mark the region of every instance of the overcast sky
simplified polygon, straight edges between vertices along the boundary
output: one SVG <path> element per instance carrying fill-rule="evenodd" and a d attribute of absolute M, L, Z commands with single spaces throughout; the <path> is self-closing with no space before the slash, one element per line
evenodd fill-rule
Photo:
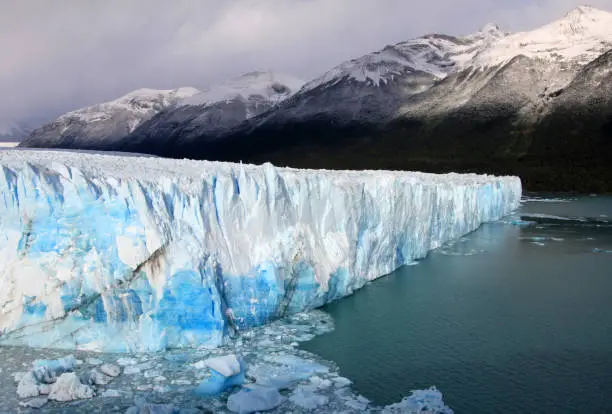
<path fill-rule="evenodd" d="M 0 0 L 0 121 L 56 116 L 68 110 L 114 98 L 141 87 L 170 89 L 181 86 L 203 87 L 257 69 L 270 69 L 295 75 L 307 80 L 324 72 L 342 61 L 379 49 L 389 44 L 432 32 L 460 35 L 475 31 L 489 22 L 497 23 L 506 31 L 517 31 L 533 28 L 558 18 L 585 1 L 577 0 L 232 0 Z M 590 0 L 591 5 L 612 12 L 612 0 Z"/>

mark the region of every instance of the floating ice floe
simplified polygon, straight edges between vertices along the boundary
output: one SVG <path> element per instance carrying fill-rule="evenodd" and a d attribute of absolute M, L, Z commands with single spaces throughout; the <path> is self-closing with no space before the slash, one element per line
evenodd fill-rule
<path fill-rule="evenodd" d="M 119 366 L 112 364 L 102 364 L 99 369 L 102 373 L 107 375 L 111 377 L 116 377 L 121 374 L 121 369 Z"/>
<path fill-rule="evenodd" d="M 193 414 L 201 412 L 250 412 L 256 408 L 271 407 L 269 413 L 304 412 L 381 412 L 385 407 L 379 406 L 353 391 L 350 380 L 339 375 L 337 366 L 295 346 L 298 340 L 333 330 L 333 321 L 330 316 L 319 310 L 289 316 L 270 325 L 253 328 L 218 348 L 208 349 L 176 350 L 146 355 L 127 355 L 119 359 L 114 355 L 79 351 L 75 356 L 86 361 L 94 357 L 107 364 L 124 365 L 124 371 L 138 367 L 140 372 L 128 376 L 122 375 L 112 378 L 112 386 L 86 383 L 83 379 L 94 370 L 99 371 L 99 365 L 75 364 L 73 375 L 61 389 L 65 390 L 63 399 L 85 397 L 75 401 L 48 401 L 44 408 L 54 412 L 62 412 L 69 409 L 77 413 L 112 412 L 118 407 L 131 407 L 128 413 L 170 413 Z M 443 404 L 440 392 L 431 394 L 416 393 L 416 397 L 388 408 L 403 413 L 437 412 L 450 413 L 450 409 Z M 193 393 L 198 384 L 211 376 L 211 366 L 230 375 L 244 375 L 244 383 L 226 388 L 223 392 L 203 398 Z M 54 384 L 39 383 L 32 375 L 31 380 L 39 394 L 27 399 L 0 401 L 0 412 L 17 412 L 21 405 L 43 403 Z M 17 373 L 23 364 L 30 365 L 33 359 L 20 359 L 23 353 L 0 347 L 0 360 L 5 360 L 5 368 L 14 374 L 18 381 L 33 373 Z M 40 349 L 37 354 L 48 361 L 57 361 L 57 351 Z M 236 361 L 241 362 L 240 373 L 236 374 Z M 61 366 L 62 364 L 51 362 L 43 366 Z M 88 388 L 94 392 L 89 399 Z M 18 355 L 14 359 L 8 355 Z"/>
<path fill-rule="evenodd" d="M 210 376 L 202 381 L 200 385 L 194 391 L 197 396 L 207 397 L 216 395 L 231 387 L 241 385 L 246 382 L 245 375 L 245 366 L 244 362 L 238 360 L 235 355 L 227 355 L 225 356 L 215 357 L 205 360 L 203 365 L 210 368 Z"/>
<path fill-rule="evenodd" d="M 82 384 L 76 373 L 65 373 L 60 375 L 56 382 L 51 386 L 51 390 L 49 394 L 49 399 L 62 402 L 71 401 L 81 399 L 88 399 L 94 397 L 94 390 L 88 385 Z"/>
<path fill-rule="evenodd" d="M 612 253 L 612 250 L 607 250 L 599 248 L 595 248 L 591 251 L 594 253 Z"/>
<path fill-rule="evenodd" d="M 101 386 L 106 385 L 111 382 L 112 378 L 111 377 L 100 372 L 96 369 L 94 369 L 81 375 L 80 380 L 83 384 Z"/>
<path fill-rule="evenodd" d="M 40 409 L 41 408 L 47 404 L 49 400 L 45 397 L 38 397 L 20 403 L 21 406 L 28 408 Z"/>
<path fill-rule="evenodd" d="M 454 412 L 443 403 L 442 393 L 434 387 L 428 388 L 430 389 L 413 391 L 411 395 L 405 398 L 400 402 L 386 406 L 383 410 L 383 414 L 417 413 L 430 414 L 451 414 Z"/>
<path fill-rule="evenodd" d="M 277 389 L 260 386 L 257 386 L 252 388 L 244 388 L 238 392 L 233 394 L 228 398 L 227 407 L 230 411 L 241 414 L 257 412 L 258 411 L 267 411 L 272 409 L 281 404 L 284 398 L 280 394 Z"/>
<path fill-rule="evenodd" d="M 122 397 L 123 393 L 122 395 L 121 391 L 112 389 L 107 389 L 100 394 L 100 397 L 105 398 L 118 398 Z"/>
<path fill-rule="evenodd" d="M 289 398 L 295 404 L 300 407 L 305 409 L 312 410 L 316 409 L 321 406 L 323 406 L 329 402 L 329 398 L 323 395 L 316 393 L 317 386 L 298 386 L 294 391 Z"/>

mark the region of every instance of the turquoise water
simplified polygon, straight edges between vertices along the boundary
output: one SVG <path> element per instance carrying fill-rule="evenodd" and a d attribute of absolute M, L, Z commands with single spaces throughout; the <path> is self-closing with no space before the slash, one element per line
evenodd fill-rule
<path fill-rule="evenodd" d="M 407 267 L 374 282 L 354 295 L 323 308 L 335 320 L 336 330 L 304 344 L 304 348 L 338 364 L 341 374 L 352 379 L 357 391 L 381 404 L 397 401 L 410 390 L 435 385 L 443 392 L 445 402 L 458 413 L 527 412 L 612 412 L 612 197 L 555 198 L 541 195 L 527 198 L 518 213 L 500 222 L 488 224 L 457 242 L 434 252 L 415 266 Z"/>

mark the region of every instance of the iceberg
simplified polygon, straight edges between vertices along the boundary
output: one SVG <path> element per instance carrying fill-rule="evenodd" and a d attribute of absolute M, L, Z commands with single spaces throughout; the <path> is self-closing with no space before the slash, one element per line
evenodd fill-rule
<path fill-rule="evenodd" d="M 0 150 L 0 343 L 31 346 L 113 352 L 142 352 L 172 348 L 219 345 L 238 332 L 295 313 L 315 308 L 350 294 L 368 282 L 427 255 L 429 251 L 476 229 L 481 223 L 498 219 L 520 206 L 521 185 L 520 178 L 453 174 L 439 175 L 414 172 L 305 170 L 215 162 L 107 155 L 92 153 Z"/>
<path fill-rule="evenodd" d="M 207 397 L 216 395 L 231 387 L 244 384 L 246 382 L 245 373 L 246 364 L 241 360 L 239 360 L 234 354 L 210 358 L 204 361 L 204 365 L 210 368 L 210 376 L 202 381 L 194 393 L 201 397 Z M 196 363 L 194 366 L 198 367 L 200 364 Z"/>

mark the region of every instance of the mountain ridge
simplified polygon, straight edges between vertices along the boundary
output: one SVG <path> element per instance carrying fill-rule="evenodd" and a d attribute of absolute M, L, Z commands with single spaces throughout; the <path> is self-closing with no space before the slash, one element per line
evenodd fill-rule
<path fill-rule="evenodd" d="M 219 128 L 207 127 L 191 122 L 200 115 L 211 116 L 204 107 L 191 106 L 188 118 L 170 116 L 176 109 L 163 110 L 145 124 L 149 127 L 146 133 L 133 132 L 110 149 L 134 152 L 147 152 L 170 157 L 204 158 L 223 161 L 272 162 L 282 165 L 329 168 L 380 168 L 421 169 L 432 172 L 465 171 L 522 174 L 531 189 L 580 190 L 577 180 L 570 177 L 565 184 L 553 178 L 555 172 L 563 173 L 561 164 L 541 150 L 551 143 L 548 135 L 559 136 L 557 153 L 561 159 L 571 158 L 571 140 L 577 141 L 580 130 L 570 137 L 562 114 L 592 97 L 589 112 L 597 105 L 600 116 L 585 115 L 594 125 L 576 121 L 583 131 L 594 136 L 589 142 L 606 142 L 610 134 L 606 128 L 608 116 L 607 96 L 597 92 L 597 85 L 590 73 L 601 72 L 601 79 L 607 79 L 608 59 L 598 59 L 612 49 L 612 13 L 585 6 L 574 9 L 559 19 L 530 31 L 506 34 L 496 24 L 489 24 L 471 35 L 457 37 L 440 34 L 430 34 L 402 42 L 342 63 L 309 82 L 286 98 L 251 116 L 233 116 L 230 122 L 220 122 L 238 109 L 229 106 L 217 107 L 215 114 Z M 612 158 L 590 146 L 587 150 L 575 151 L 575 159 L 564 165 L 572 165 L 578 177 L 585 177 L 593 184 L 580 187 L 585 191 L 612 191 L 612 183 L 588 177 L 589 161 L 602 176 L 611 177 Z M 580 89 L 573 83 L 582 78 L 589 79 Z"/>

